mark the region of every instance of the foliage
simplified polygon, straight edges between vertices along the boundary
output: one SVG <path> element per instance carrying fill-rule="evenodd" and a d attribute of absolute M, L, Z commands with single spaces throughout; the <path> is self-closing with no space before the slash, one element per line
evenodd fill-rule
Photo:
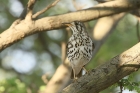
<path fill-rule="evenodd" d="M 11 78 L 9 79 L 5 79 L 0 81 L 0 93 L 26 93 L 26 88 L 27 88 L 24 82 L 21 82 L 19 79 L 15 78 Z"/>

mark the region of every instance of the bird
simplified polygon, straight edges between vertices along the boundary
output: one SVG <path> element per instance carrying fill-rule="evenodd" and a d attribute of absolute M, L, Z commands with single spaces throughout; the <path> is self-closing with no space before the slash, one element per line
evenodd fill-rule
<path fill-rule="evenodd" d="M 82 76 L 82 71 L 83 69 L 87 71 L 84 67 L 91 59 L 92 57 L 93 51 L 95 47 L 93 41 L 89 35 L 88 34 L 85 27 L 84 23 L 83 23 L 80 21 L 74 21 L 70 23 L 62 23 L 67 26 L 72 30 L 72 34 L 67 43 L 66 48 L 67 55 L 68 59 L 70 62 L 72 68 L 71 79 L 72 77 L 75 81 L 76 80 L 80 77 Z"/>

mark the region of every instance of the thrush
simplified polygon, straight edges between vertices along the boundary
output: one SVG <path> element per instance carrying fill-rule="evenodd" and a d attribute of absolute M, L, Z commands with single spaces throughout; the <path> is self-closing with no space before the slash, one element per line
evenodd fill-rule
<path fill-rule="evenodd" d="M 82 22 L 78 21 L 73 21 L 75 22 L 67 23 L 63 23 L 66 25 L 71 29 L 73 33 L 71 37 L 70 37 L 66 47 L 68 60 L 69 60 L 72 67 L 72 72 L 71 76 L 75 76 L 72 78 L 76 79 L 80 77 L 81 77 L 82 70 L 87 63 L 91 60 L 94 48 L 94 44 L 92 40 L 88 34 L 86 30 L 85 26 Z"/>

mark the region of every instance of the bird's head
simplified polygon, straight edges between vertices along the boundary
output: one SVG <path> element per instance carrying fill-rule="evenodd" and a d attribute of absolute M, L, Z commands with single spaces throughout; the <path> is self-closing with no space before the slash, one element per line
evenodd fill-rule
<path fill-rule="evenodd" d="M 86 31 L 85 26 L 82 22 L 78 21 L 74 21 L 70 23 L 62 23 L 65 25 L 69 27 L 70 27 L 73 32 L 73 34 L 81 33 L 85 33 L 85 29 Z"/>

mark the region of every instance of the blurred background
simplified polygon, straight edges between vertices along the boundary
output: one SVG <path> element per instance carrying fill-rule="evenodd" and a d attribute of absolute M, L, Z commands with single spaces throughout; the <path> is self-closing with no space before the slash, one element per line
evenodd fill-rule
<path fill-rule="evenodd" d="M 57 68 L 64 60 L 62 56 L 64 48 L 63 44 L 65 45 L 68 39 L 72 34 L 70 29 L 61 29 L 44 32 L 41 32 L 27 37 L 15 44 L 3 50 L 0 54 L 0 93 L 37 93 L 45 88 L 46 84 L 42 77 L 44 74 L 47 75 L 47 79 L 50 80 Z M 103 25 L 99 24 L 99 20 L 93 20 L 85 23 L 88 32 L 91 36 L 95 42 L 95 46 L 98 47 L 90 63 L 85 67 L 88 69 L 92 69 L 108 61 L 115 56 L 119 54 L 128 49 L 134 45 L 139 42 L 137 35 L 136 27 L 137 23 L 137 18 L 133 15 L 128 13 L 123 15 L 117 23 L 111 27 L 110 32 L 107 33 L 105 37 L 100 39 L 96 37 L 95 27 L 98 28 L 103 28 L 104 24 L 109 26 L 111 24 L 107 24 L 107 20 Z M 9 28 L 9 26 L 21 15 L 22 11 L 27 4 L 28 0 L 0 0 L 0 33 Z M 62 0 L 54 7 L 53 7 L 46 12 L 37 18 L 40 18 L 55 15 L 62 14 L 87 8 L 92 7 L 98 4 L 98 2 L 93 0 Z M 139 70 L 131 75 L 124 78 L 124 81 L 128 83 L 123 93 L 136 93 L 140 92 L 139 87 L 131 84 L 137 82 L 138 85 L 140 80 L 139 77 Z M 53 2 L 53 0 L 38 0 L 34 8 L 34 13 L 42 9 Z M 116 84 L 108 88 L 100 93 L 117 93 L 120 91 Z M 98 30 L 99 34 L 104 32 L 102 30 Z M 134 91 L 128 91 L 132 89 Z M 109 16 L 112 18 L 113 16 Z"/>

